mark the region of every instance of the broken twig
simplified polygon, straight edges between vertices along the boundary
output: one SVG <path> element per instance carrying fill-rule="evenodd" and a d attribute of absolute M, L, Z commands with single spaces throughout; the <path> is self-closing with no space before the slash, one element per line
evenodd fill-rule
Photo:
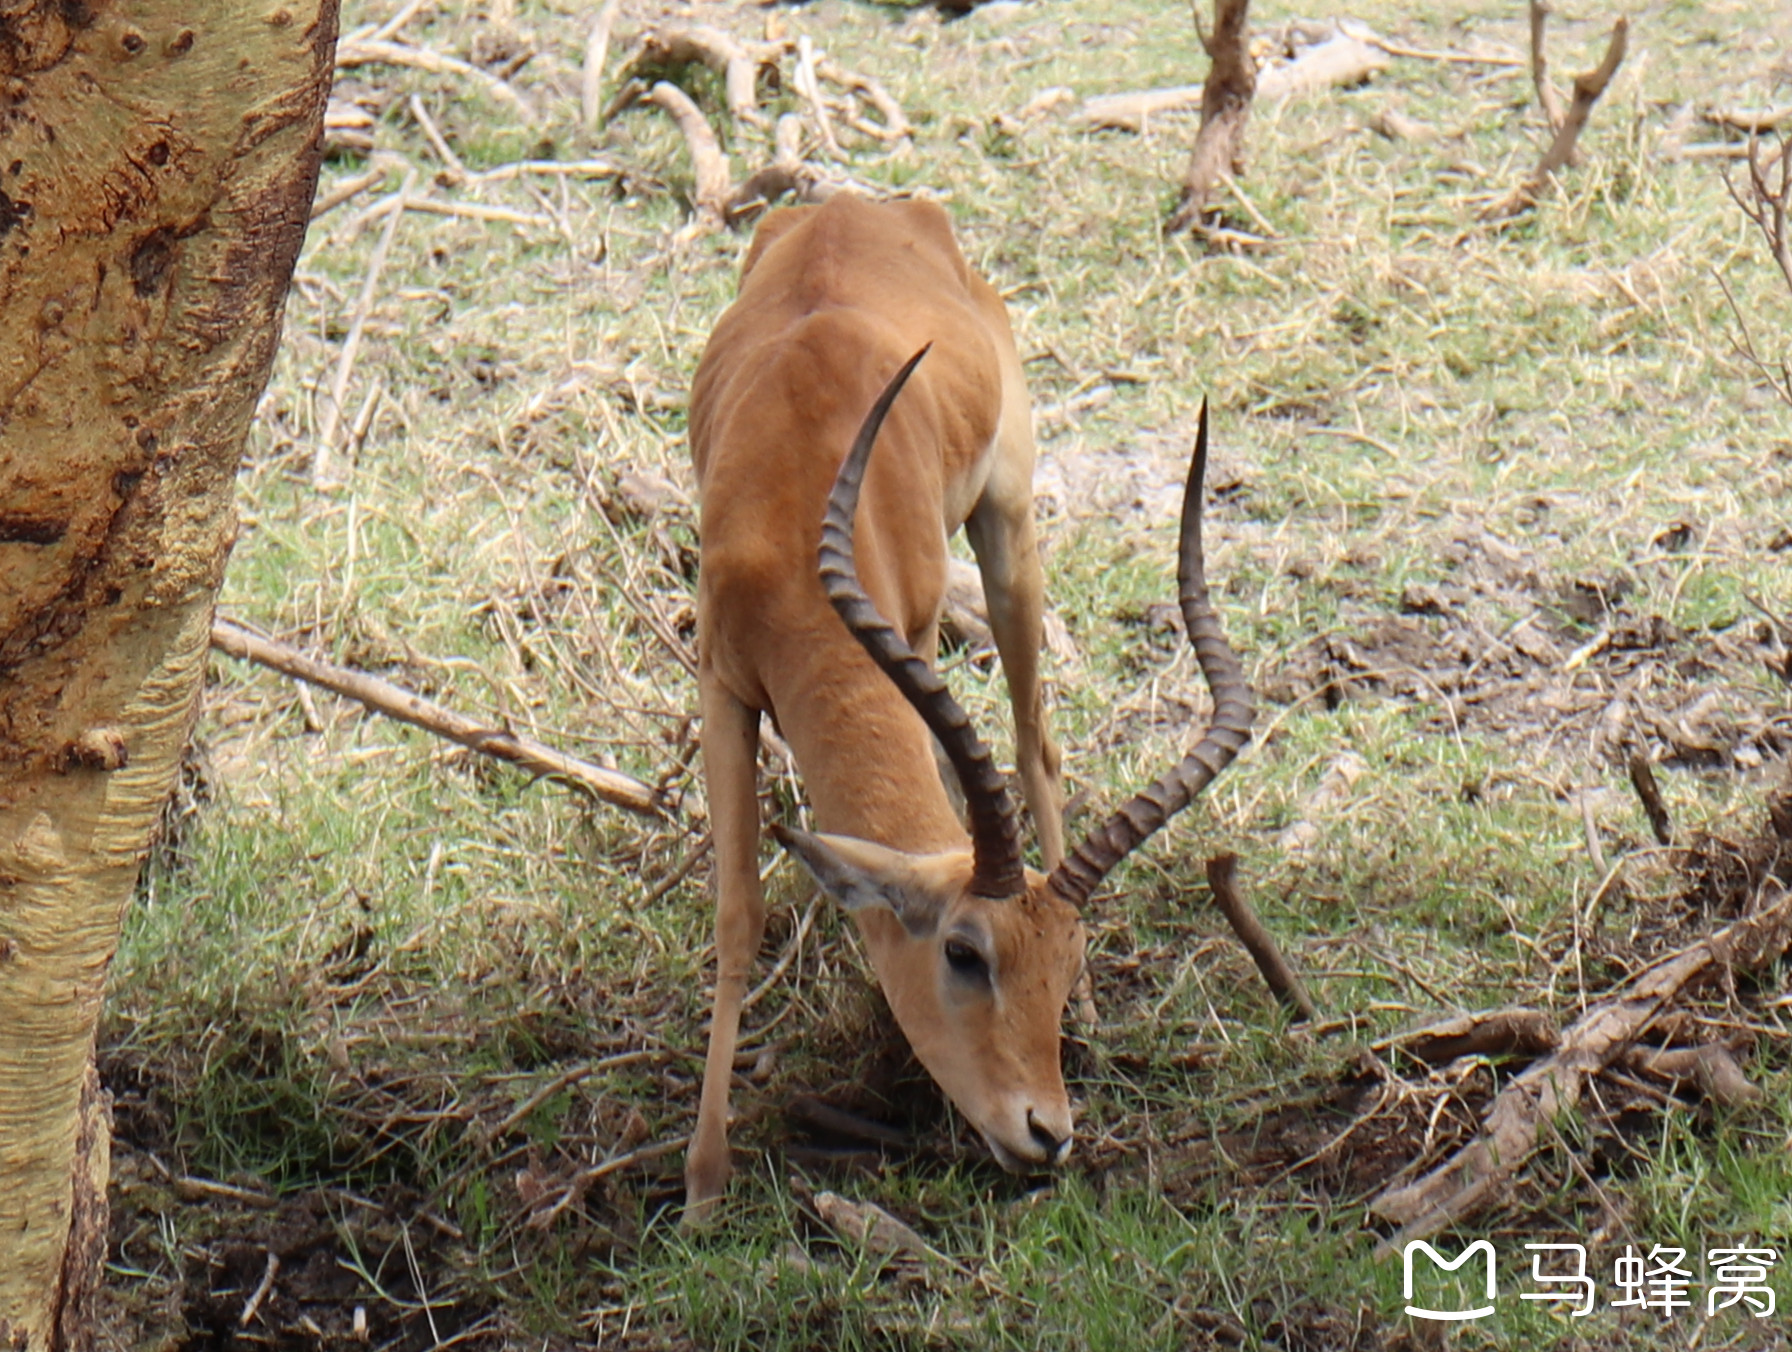
<path fill-rule="evenodd" d="M 1553 1021 L 1543 1012 L 1524 1008 L 1509 1008 L 1468 1014 L 1408 1031 L 1374 1044 L 1377 1049 L 1396 1048 L 1429 1065 L 1444 1065 L 1466 1056 L 1538 1055 L 1555 1049 L 1560 1037 Z"/>
<path fill-rule="evenodd" d="M 261 665 L 360 702 L 371 710 L 534 773 L 584 790 L 600 801 L 646 817 L 663 818 L 669 815 L 666 805 L 649 786 L 621 772 L 596 766 L 525 736 L 484 725 L 388 681 L 312 658 L 287 644 L 260 636 L 229 620 L 215 619 L 211 633 L 212 646 L 227 655 Z"/>
<path fill-rule="evenodd" d="M 1671 821 L 1649 762 L 1642 754 L 1633 754 L 1628 761 L 1629 778 L 1643 806 L 1657 841 L 1664 846 L 1673 845 Z"/>
<path fill-rule="evenodd" d="M 1507 1180 L 1534 1154 L 1542 1137 L 1561 1113 L 1576 1106 L 1589 1079 L 1631 1051 L 1636 1041 L 1681 991 L 1718 971 L 1749 970 L 1776 959 L 1792 938 L 1792 892 L 1770 880 L 1761 889 L 1759 906 L 1751 915 L 1645 969 L 1624 989 L 1592 1005 L 1564 1034 L 1556 1050 L 1509 1082 L 1488 1111 L 1482 1132 L 1455 1156 L 1417 1182 L 1384 1193 L 1371 1203 L 1371 1213 L 1402 1227 L 1376 1250 L 1384 1254 L 1466 1218 L 1493 1199 Z"/>
<path fill-rule="evenodd" d="M 1318 1010 L 1303 984 L 1287 964 L 1274 940 L 1242 895 L 1237 883 L 1237 855 L 1226 853 L 1209 859 L 1206 866 L 1207 878 L 1216 902 L 1242 944 L 1248 951 L 1270 989 L 1280 1001 L 1309 1022 L 1317 1022 Z"/>

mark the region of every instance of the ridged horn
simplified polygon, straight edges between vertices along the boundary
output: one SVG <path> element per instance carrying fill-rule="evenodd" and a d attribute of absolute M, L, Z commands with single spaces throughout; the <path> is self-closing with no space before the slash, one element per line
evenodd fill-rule
<path fill-rule="evenodd" d="M 1127 802 L 1062 861 L 1051 877 L 1050 884 L 1059 896 L 1081 907 L 1105 876 L 1126 856 L 1204 790 L 1236 756 L 1249 739 L 1254 715 L 1252 693 L 1240 661 L 1228 646 L 1209 598 L 1205 577 L 1202 538 L 1202 503 L 1208 444 L 1208 407 L 1204 398 L 1200 414 L 1197 440 L 1182 507 L 1179 573 L 1179 597 L 1186 629 L 1214 702 L 1213 717 L 1198 744 L 1176 767 Z"/>
<path fill-rule="evenodd" d="M 854 526 L 856 509 L 868 461 L 885 416 L 930 345 L 917 352 L 889 382 L 866 417 L 830 492 L 819 552 L 819 575 L 832 605 L 859 643 L 911 704 L 940 743 L 963 788 L 969 814 L 974 855 L 971 891 L 983 897 L 1010 897 L 1026 888 L 1016 814 L 1004 777 L 995 766 L 989 749 L 976 735 L 967 716 L 935 671 L 916 655 L 901 635 L 881 616 L 859 582 L 854 561 Z"/>

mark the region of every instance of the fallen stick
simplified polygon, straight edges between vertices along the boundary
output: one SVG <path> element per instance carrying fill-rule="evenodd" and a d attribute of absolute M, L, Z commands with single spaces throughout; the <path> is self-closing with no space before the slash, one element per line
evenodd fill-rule
<path fill-rule="evenodd" d="M 1522 56 L 1500 52 L 1475 53 L 1415 48 L 1386 39 L 1364 24 L 1347 19 L 1339 21 L 1340 30 L 1383 51 L 1392 57 L 1440 63 L 1484 65 L 1500 68 L 1522 68 L 1526 63 Z"/>
<path fill-rule="evenodd" d="M 374 118 L 359 106 L 331 96 L 327 106 L 324 120 L 325 152 L 327 156 L 345 152 L 360 154 L 370 154 L 375 144 L 373 134 Z"/>
<path fill-rule="evenodd" d="M 1663 846 L 1673 845 L 1671 821 L 1648 760 L 1640 754 L 1633 754 L 1628 761 L 1629 778 L 1643 806 L 1656 839 Z"/>
<path fill-rule="evenodd" d="M 534 227 L 551 227 L 556 223 L 545 215 L 522 212 L 512 208 L 479 203 L 457 202 L 397 193 L 373 203 L 344 227 L 344 233 L 351 239 L 366 225 L 385 217 L 407 211 L 457 218 Z"/>
<path fill-rule="evenodd" d="M 1259 101 L 1269 102 L 1320 89 L 1355 86 L 1388 67 L 1390 60 L 1385 50 L 1351 33 L 1340 31 L 1326 40 L 1304 47 L 1293 61 L 1267 68 L 1258 72 L 1255 96 Z"/>
<path fill-rule="evenodd" d="M 593 24 L 587 39 L 581 71 L 581 122 L 587 135 L 593 134 L 600 124 L 602 109 L 602 92 L 603 76 L 614 22 L 620 9 L 621 0 L 607 0 Z"/>
<path fill-rule="evenodd" d="M 1630 1052 L 1635 1041 L 1683 989 L 1718 968 L 1733 972 L 1760 966 L 1782 954 L 1792 936 L 1792 892 L 1769 879 L 1760 892 L 1761 903 L 1751 915 L 1646 969 L 1622 992 L 1595 1003 L 1563 1035 L 1555 1052 L 1525 1070 L 1502 1090 L 1487 1113 L 1482 1133 L 1451 1159 L 1416 1182 L 1381 1194 L 1369 1205 L 1371 1213 L 1402 1228 L 1375 1250 L 1380 1257 L 1462 1220 L 1486 1204 L 1538 1148 L 1539 1141 L 1562 1112 L 1577 1106 L 1587 1080 Z"/>
<path fill-rule="evenodd" d="M 1670 160 L 1744 160 L 1749 158 L 1749 149 L 1746 143 L 1734 142 L 1718 142 L 1714 143 L 1697 143 L 1684 145 L 1664 154 L 1663 158 Z"/>
<path fill-rule="evenodd" d="M 1203 86 L 1185 85 L 1150 90 L 1094 96 L 1086 99 L 1073 119 L 1073 124 L 1094 129 L 1107 129 L 1139 132 L 1149 118 L 1160 113 L 1200 106 Z"/>
<path fill-rule="evenodd" d="M 1649 1075 L 1669 1081 L 1677 1086 L 1692 1085 L 1708 1100 L 1730 1107 L 1738 1107 L 1761 1101 L 1764 1091 L 1749 1081 L 1726 1046 L 1713 1043 L 1695 1047 L 1665 1049 L 1635 1048 L 1623 1059 L 1628 1066 Z"/>
<path fill-rule="evenodd" d="M 610 160 L 597 158 L 567 161 L 549 160 L 527 160 L 510 162 L 468 175 L 468 183 L 485 183 L 511 180 L 519 177 L 530 176 L 596 178 L 624 178 L 630 171 Z"/>
<path fill-rule="evenodd" d="M 321 489 L 335 484 L 335 444 L 348 386 L 358 354 L 358 349 L 402 211 L 394 209 L 388 218 L 370 260 L 338 361 L 315 447 L 312 468 L 313 488 Z M 417 172 L 413 169 L 408 171 L 397 194 L 397 200 L 401 207 L 416 182 Z"/>
<path fill-rule="evenodd" d="M 449 182 L 457 183 L 465 181 L 470 176 L 466 166 L 449 144 L 418 95 L 412 94 L 408 100 L 408 110 L 443 165 Z"/>
<path fill-rule="evenodd" d="M 850 92 L 863 95 L 882 119 L 881 128 L 859 118 L 854 124 L 867 134 L 887 142 L 898 143 L 910 137 L 912 129 L 900 105 L 877 80 L 859 72 L 845 69 L 828 60 L 817 60 L 814 71 L 822 79 Z"/>
<path fill-rule="evenodd" d="M 667 81 L 658 81 L 644 96 L 645 101 L 655 104 L 671 116 L 684 138 L 693 162 L 694 178 L 694 198 L 699 225 L 715 226 L 725 218 L 726 206 L 733 192 L 733 180 L 715 134 L 695 104 L 683 90 Z"/>
<path fill-rule="evenodd" d="M 538 120 L 534 110 L 525 98 L 509 83 L 472 64 L 428 49 L 397 42 L 370 38 L 343 42 L 337 49 L 335 63 L 338 70 L 373 64 L 392 65 L 419 69 L 436 74 L 449 74 L 471 79 L 483 85 L 491 94 L 512 106 L 526 124 L 534 126 Z"/>
<path fill-rule="evenodd" d="M 1700 111 L 1700 116 L 1708 124 L 1752 135 L 1776 131 L 1781 126 L 1792 121 L 1792 106 L 1763 109 L 1711 108 Z"/>
<path fill-rule="evenodd" d="M 255 1318 L 272 1289 L 280 1267 L 280 1260 L 276 1253 L 270 1248 L 266 1253 L 264 1273 L 258 1285 L 246 1303 L 239 1318 L 239 1327 L 246 1329 Z"/>
<path fill-rule="evenodd" d="M 342 205 L 387 178 L 396 161 L 376 156 L 371 166 L 363 173 L 341 181 L 313 202 L 309 219 L 314 221 L 335 208 Z"/>
<path fill-rule="evenodd" d="M 446 201 L 428 197 L 406 197 L 394 206 L 403 210 L 473 220 L 537 227 L 552 227 L 555 223 L 550 217 L 487 204 Z"/>
<path fill-rule="evenodd" d="M 226 655 L 261 665 L 360 702 L 369 709 L 533 773 L 583 789 L 601 802 L 644 816 L 663 819 L 670 815 L 661 798 L 647 785 L 623 773 L 590 764 L 523 735 L 489 727 L 383 679 L 311 658 L 289 645 L 257 635 L 229 619 L 215 619 L 211 633 L 212 646 Z"/>
<path fill-rule="evenodd" d="M 1552 1050 L 1559 1045 L 1559 1034 L 1552 1020 L 1545 1013 L 1525 1008 L 1509 1008 L 1468 1014 L 1395 1035 L 1372 1044 L 1376 1050 L 1395 1048 L 1429 1065 L 1444 1065 L 1465 1056 L 1538 1055 Z"/>
<path fill-rule="evenodd" d="M 431 0 L 409 0 L 390 19 L 369 31 L 356 35 L 361 38 L 383 41 L 392 39 L 420 12 L 429 4 Z"/>
<path fill-rule="evenodd" d="M 1318 840 L 1322 830 L 1316 821 L 1348 798 L 1357 783 L 1368 770 L 1367 762 L 1354 752 L 1344 752 L 1332 760 L 1316 788 L 1300 803 L 1297 819 L 1279 834 L 1276 843 L 1286 853 L 1300 853 Z"/>
<path fill-rule="evenodd" d="M 1216 902 L 1237 936 L 1251 956 L 1267 984 L 1279 1000 L 1309 1022 L 1317 1022 L 1318 1011 L 1304 985 L 1287 964 L 1273 938 L 1244 899 L 1237 884 L 1237 855 L 1227 853 L 1208 859 L 1206 867 L 1207 878 Z"/>
<path fill-rule="evenodd" d="M 821 92 L 815 65 L 815 54 L 811 39 L 806 34 L 798 38 L 798 57 L 794 82 L 799 93 L 810 106 L 811 112 L 823 150 L 829 158 L 838 161 L 844 160 L 845 155 L 834 134 L 826 103 Z"/>
<path fill-rule="evenodd" d="M 1261 69 L 1256 74 L 1255 98 L 1269 101 L 1320 88 L 1354 84 L 1388 67 L 1387 50 L 1369 30 L 1354 26 L 1348 30 L 1340 29 L 1328 39 L 1305 46 L 1294 60 Z M 1089 97 L 1073 119 L 1074 126 L 1139 132 L 1153 115 L 1198 107 L 1203 101 L 1205 85 L 1185 85 Z"/>
<path fill-rule="evenodd" d="M 646 1145 L 578 1171 L 563 1188 L 558 1198 L 551 1206 L 531 1210 L 524 1223 L 530 1229 L 545 1229 L 565 1210 L 578 1202 L 593 1183 L 606 1176 L 684 1149 L 689 1145 L 692 1138 L 689 1134 Z"/>
<path fill-rule="evenodd" d="M 640 48 L 620 72 L 625 81 L 650 71 L 661 72 L 673 67 L 695 63 L 704 65 L 722 77 L 730 114 L 736 121 L 764 127 L 769 119 L 758 109 L 756 85 L 760 66 L 775 65 L 777 46 L 768 43 L 745 46 L 720 30 L 704 26 L 650 31 L 642 36 Z"/>

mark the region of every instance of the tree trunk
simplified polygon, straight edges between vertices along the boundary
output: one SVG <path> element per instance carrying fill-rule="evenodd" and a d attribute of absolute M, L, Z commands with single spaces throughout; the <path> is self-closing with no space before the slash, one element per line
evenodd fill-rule
<path fill-rule="evenodd" d="M 1242 174 L 1244 133 L 1256 84 L 1256 64 L 1249 51 L 1248 0 L 1215 0 L 1215 24 L 1212 38 L 1202 35 L 1211 63 L 1203 92 L 1201 125 L 1185 174 L 1179 203 L 1166 228 L 1171 234 L 1200 225 L 1209 204 L 1214 186 L 1224 173 Z M 1196 0 L 1196 18 L 1198 24 L 1200 0 Z"/>
<path fill-rule="evenodd" d="M 248 423 L 265 384 L 315 182 L 335 35 L 335 0 L 0 0 L 0 1349 L 51 1352 L 92 1346 L 93 1305 L 105 1249 L 109 1108 L 91 1064 L 95 1024 L 123 913 L 180 758 L 203 675 L 214 596 L 234 534 L 233 484 Z"/>

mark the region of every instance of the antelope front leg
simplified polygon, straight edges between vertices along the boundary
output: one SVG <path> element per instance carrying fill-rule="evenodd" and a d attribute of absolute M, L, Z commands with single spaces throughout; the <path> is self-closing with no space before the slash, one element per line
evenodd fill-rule
<path fill-rule="evenodd" d="M 687 1156 L 685 1226 L 706 1222 L 724 1190 L 732 1167 L 727 1136 L 732 1070 L 747 979 L 763 935 L 765 911 L 757 865 L 759 826 L 756 773 L 759 713 L 736 700 L 707 665 L 699 672 L 703 759 L 714 849 L 717 904 L 715 939 L 717 966 L 714 1009 L 696 1129 Z"/>
<path fill-rule="evenodd" d="M 966 524 L 966 533 L 977 556 L 984 583 L 990 625 L 1009 686 L 1016 727 L 1016 761 L 1024 795 L 1034 821 L 1046 870 L 1055 869 L 1064 857 L 1061 756 L 1045 724 L 1039 669 L 1043 632 L 1043 578 L 1034 531 L 1030 493 L 1003 498 L 995 478 Z"/>

